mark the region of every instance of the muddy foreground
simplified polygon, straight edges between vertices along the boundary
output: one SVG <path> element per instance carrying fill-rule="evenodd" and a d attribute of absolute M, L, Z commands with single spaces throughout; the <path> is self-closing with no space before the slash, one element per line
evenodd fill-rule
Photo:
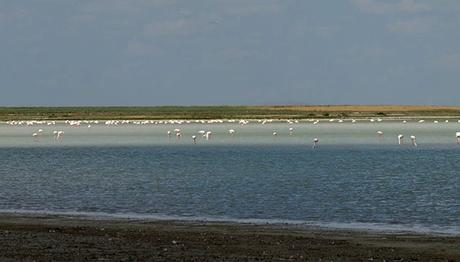
<path fill-rule="evenodd" d="M 306 261 L 450 261 L 460 261 L 460 237 L 405 234 L 387 234 L 372 232 L 362 232 L 338 230 L 327 230 L 294 226 L 276 225 L 259 225 L 219 223 L 164 221 L 93 220 L 74 217 L 0 214 L 0 261 L 84 261 L 88 260 L 99 261 L 131 261 L 135 260 L 146 261 Z"/>

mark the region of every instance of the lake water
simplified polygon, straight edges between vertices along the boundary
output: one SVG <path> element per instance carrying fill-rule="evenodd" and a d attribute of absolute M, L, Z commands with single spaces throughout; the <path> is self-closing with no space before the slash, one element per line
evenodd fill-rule
<path fill-rule="evenodd" d="M 460 123 L 419 123 L 415 121 L 404 124 L 399 121 L 341 123 L 324 121 L 314 126 L 311 122 L 262 124 L 252 123 L 243 126 L 236 123 L 214 124 L 156 124 L 140 125 L 128 124 L 118 125 L 92 124 L 91 128 L 60 123 L 55 125 L 13 126 L 0 123 L 0 211 L 7 212 L 74 214 L 135 218 L 231 221 L 266 223 L 290 223 L 341 228 L 392 230 L 460 234 L 460 145 L 456 144 L 455 133 L 460 131 Z M 211 139 L 207 140 L 197 133 L 201 130 L 212 131 Z M 55 129 L 64 131 L 64 135 L 56 140 L 52 133 Z M 410 135 L 416 135 L 418 147 L 411 145 Z M 397 134 L 405 135 L 403 145 L 398 145 Z M 175 127 L 181 129 L 182 138 L 178 139 L 174 134 Z M 311 148 L 315 137 L 319 138 L 319 148 Z M 39 129 L 44 129 L 35 139 L 31 135 Z M 195 145 L 191 138 L 192 134 L 199 136 Z M 227 132 L 232 128 L 237 132 L 232 136 Z M 383 131 L 383 138 L 376 135 L 377 130 Z M 165 134 L 169 130 L 173 132 L 170 138 Z M 289 135 L 291 126 L 295 131 Z"/>

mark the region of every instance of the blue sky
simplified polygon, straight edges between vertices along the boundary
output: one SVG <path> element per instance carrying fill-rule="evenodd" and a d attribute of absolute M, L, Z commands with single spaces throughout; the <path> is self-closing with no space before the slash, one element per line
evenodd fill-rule
<path fill-rule="evenodd" d="M 408 0 L 201 0 L 0 0 L 0 106 L 25 105 L 157 105 L 280 104 L 425 104 L 456 105 L 460 100 L 460 0 Z"/>

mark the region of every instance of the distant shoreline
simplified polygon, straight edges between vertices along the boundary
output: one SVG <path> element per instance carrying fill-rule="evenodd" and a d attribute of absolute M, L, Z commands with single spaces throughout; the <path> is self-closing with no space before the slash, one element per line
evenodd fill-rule
<path fill-rule="evenodd" d="M 439 117 L 444 118 L 460 118 L 460 106 L 412 106 L 378 105 L 373 106 L 365 105 L 337 105 L 305 106 L 283 106 L 169 106 L 147 107 L 0 107 L 0 121 L 43 120 L 168 120 L 173 119 L 177 120 L 220 119 L 352 119 L 375 118 L 406 119 L 422 117 L 429 118 Z"/>
<path fill-rule="evenodd" d="M 0 259 L 31 260 L 35 259 L 42 260 L 95 260 L 99 259 L 116 260 L 128 260 L 132 259 L 169 261 L 182 260 L 210 261 L 221 260 L 301 260 L 305 259 L 322 260 L 406 260 L 429 261 L 434 260 L 455 261 L 460 259 L 460 236 L 437 236 L 420 234 L 364 232 L 345 230 L 329 230 L 280 225 L 257 225 L 214 222 L 170 221 L 153 221 L 110 219 L 93 219 L 68 216 L 6 214 L 0 213 Z"/>

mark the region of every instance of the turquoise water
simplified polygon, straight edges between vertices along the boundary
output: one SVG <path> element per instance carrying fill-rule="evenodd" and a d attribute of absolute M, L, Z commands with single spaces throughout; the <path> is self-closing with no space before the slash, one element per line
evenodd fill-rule
<path fill-rule="evenodd" d="M 66 124 L 24 126 L 0 125 L 0 210 L 8 212 L 58 213 L 160 219 L 164 218 L 273 223 L 280 222 L 346 228 L 415 231 L 460 234 L 460 146 L 456 144 L 455 133 L 460 130 L 460 123 L 406 123 L 385 121 L 381 122 L 339 123 L 323 122 L 316 125 L 306 121 L 296 124 L 279 123 L 239 125 L 235 123 L 215 124 L 153 124 L 143 125 L 125 124 L 116 126 L 100 124 L 70 126 Z M 210 141 L 198 134 L 199 130 L 212 131 Z M 397 134 L 405 134 L 404 145 L 398 145 Z M 51 134 L 55 130 L 65 131 L 58 140 Z M 412 146 L 409 135 L 416 135 L 418 147 Z M 319 138 L 319 148 L 312 149 L 314 137 Z M 174 135 L 176 127 L 181 129 L 181 139 Z M 376 135 L 378 129 L 384 132 L 383 138 Z M 193 144 L 192 135 L 197 135 L 197 142 Z M 236 131 L 233 136 L 228 133 L 229 128 Z M 166 136 L 168 130 L 172 131 L 171 137 Z M 295 130 L 289 135 L 291 126 Z"/>

